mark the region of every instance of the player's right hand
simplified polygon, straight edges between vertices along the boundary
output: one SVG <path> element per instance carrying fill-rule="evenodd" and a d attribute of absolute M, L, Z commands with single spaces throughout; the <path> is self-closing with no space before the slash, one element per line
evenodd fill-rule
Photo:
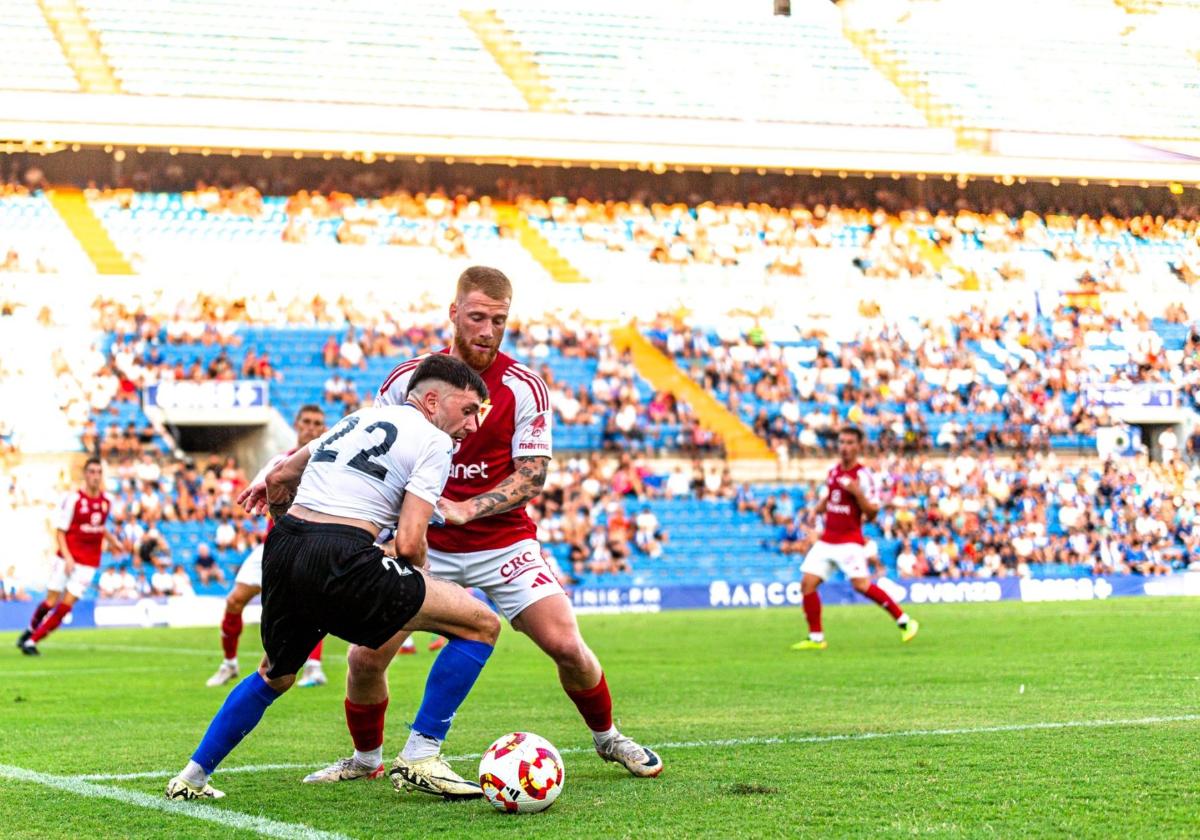
<path fill-rule="evenodd" d="M 70 578 L 73 574 L 76 564 L 73 559 L 66 559 L 64 563 L 64 569 L 65 577 Z"/>
<path fill-rule="evenodd" d="M 270 508 L 267 498 L 267 490 L 265 481 L 249 484 L 239 495 L 236 501 L 249 514 L 259 516 L 266 514 Z"/>

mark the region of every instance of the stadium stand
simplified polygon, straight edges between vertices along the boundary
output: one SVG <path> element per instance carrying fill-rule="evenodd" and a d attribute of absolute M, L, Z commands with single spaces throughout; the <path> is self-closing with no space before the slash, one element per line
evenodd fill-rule
<path fill-rule="evenodd" d="M 901 19 L 881 24 L 875 7 L 867 6 L 863 23 L 874 28 L 909 71 L 924 81 L 941 101 L 950 103 L 961 125 L 1010 131 L 1168 138 L 1195 138 L 1200 131 L 1200 88 L 1195 83 L 1194 40 L 1184 33 L 1195 33 L 1194 21 L 1170 14 L 1133 18 L 1111 0 L 1075 0 L 1056 4 L 1055 15 L 1042 26 L 1029 27 L 1028 21 L 1042 19 L 1044 5 L 1033 0 L 1004 3 L 967 3 L 941 0 L 906 4 Z M 1103 56 L 1103 72 L 1096 72 L 1099 56 Z"/>
<path fill-rule="evenodd" d="M 493 109 L 525 110 L 525 101 L 452 6 L 436 3 L 357 2 L 350 4 L 267 2 L 248 7 L 234 2 L 174 0 L 149 7 L 131 0 L 84 0 L 79 4 L 98 35 L 104 52 L 126 92 L 145 95 L 169 95 Z"/>
<path fill-rule="evenodd" d="M 864 125 L 925 126 L 925 121 L 843 36 L 837 9 L 828 3 L 797 4 L 791 18 L 668 16 L 652 11 L 636 14 L 615 12 L 600 6 L 585 9 L 499 4 L 498 14 L 535 58 L 548 81 L 572 113 L 588 113 Z"/>
<path fill-rule="evenodd" d="M 74 92 L 80 89 L 77 80 L 37 3 L 32 0 L 0 0 L 0 42 L 7 47 L 0 51 L 0 77 L 4 89 Z"/>

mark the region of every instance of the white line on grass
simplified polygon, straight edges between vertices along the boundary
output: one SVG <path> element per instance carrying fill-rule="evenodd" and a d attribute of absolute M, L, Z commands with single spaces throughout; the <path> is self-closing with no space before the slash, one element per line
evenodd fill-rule
<path fill-rule="evenodd" d="M 1032 723 L 960 728 L 929 729 L 805 736 L 773 736 L 658 743 L 651 745 L 656 749 L 679 749 L 789 744 L 813 744 L 903 738 L 957 736 L 998 733 L 1132 726 L 1149 726 L 1171 723 L 1200 721 L 1200 714 L 1161 716 L 1125 719 L 1111 719 Z M 217 774 L 314 768 L 314 762 L 307 764 L 272 764 L 250 765 L 218 769 Z M 77 778 L 95 780 L 129 780 L 171 776 L 172 770 L 114 774 L 83 775 Z M 558 750 L 562 754 L 593 753 L 594 747 L 568 747 Z M 447 760 L 472 760 L 482 758 L 480 753 L 446 756 Z"/>
<path fill-rule="evenodd" d="M 346 835 L 322 831 L 304 824 L 288 823 L 199 803 L 183 801 L 171 801 L 144 793 L 115 787 L 98 785 L 78 779 L 47 774 L 0 763 L 0 777 L 33 783 L 61 790 L 84 797 L 109 799 L 140 807 L 209 822 L 266 836 L 291 840 L 349 840 Z"/>
<path fill-rule="evenodd" d="M 166 655 L 200 655 L 207 656 L 215 660 L 221 658 L 221 651 L 216 647 L 209 649 L 182 648 L 162 646 L 145 646 L 118 644 L 87 643 L 83 644 L 57 643 L 52 647 L 70 650 L 85 650 L 142 653 L 160 653 Z"/>
<path fill-rule="evenodd" d="M 94 781 L 111 781 L 132 780 L 159 777 L 168 778 L 173 775 L 173 771 L 144 771 L 120 774 L 86 774 L 75 777 L 83 780 Z M 232 768 L 220 768 L 217 774 L 239 773 L 310 768 L 313 764 L 279 763 L 230 767 Z"/>
<path fill-rule="evenodd" d="M 43 669 L 0 671 L 0 679 L 33 676 L 44 676 L 73 677 L 78 674 L 137 673 L 178 673 L 192 669 L 179 667 L 171 668 L 162 666 L 128 667 L 112 667 L 78 668 L 65 666 L 59 669 Z"/>

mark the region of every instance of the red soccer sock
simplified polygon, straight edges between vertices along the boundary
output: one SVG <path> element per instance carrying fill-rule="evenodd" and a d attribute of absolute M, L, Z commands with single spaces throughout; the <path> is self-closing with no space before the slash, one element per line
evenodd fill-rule
<path fill-rule="evenodd" d="M 233 660 L 237 658 L 238 642 L 243 629 L 243 619 L 241 613 L 226 612 L 221 625 L 221 642 L 226 659 Z"/>
<path fill-rule="evenodd" d="M 71 611 L 72 607 L 60 601 L 50 613 L 39 625 L 32 635 L 31 640 L 35 643 L 39 642 L 60 625 L 65 617 Z"/>
<path fill-rule="evenodd" d="M 612 711 L 612 700 L 603 672 L 598 683 L 592 689 L 580 690 L 565 689 L 566 693 L 575 704 L 590 730 L 594 732 L 607 732 L 613 728 Z"/>
<path fill-rule="evenodd" d="M 818 592 L 814 591 L 803 595 L 803 607 L 810 633 L 822 633 L 822 603 Z"/>
<path fill-rule="evenodd" d="M 30 631 L 36 631 L 44 618 L 51 608 L 46 600 L 42 600 L 36 608 L 29 625 Z"/>
<path fill-rule="evenodd" d="M 323 639 L 318 642 L 308 656 L 308 661 L 320 662 L 322 657 L 323 647 Z"/>
<path fill-rule="evenodd" d="M 387 699 L 377 704 L 357 704 L 345 699 L 345 711 L 347 723 L 356 751 L 365 753 L 381 748 L 383 744 L 385 719 L 388 703 Z"/>
<path fill-rule="evenodd" d="M 903 615 L 903 611 L 895 601 L 885 592 L 876 585 L 872 584 L 863 594 L 884 608 L 894 619 L 898 619 Z"/>

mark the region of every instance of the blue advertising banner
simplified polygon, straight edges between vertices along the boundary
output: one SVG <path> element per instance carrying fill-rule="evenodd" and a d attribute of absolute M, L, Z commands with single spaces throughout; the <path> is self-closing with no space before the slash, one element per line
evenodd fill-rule
<path fill-rule="evenodd" d="M 916 604 L 993 602 L 1009 600 L 1031 602 L 1087 600 L 1103 600 L 1111 597 L 1189 595 L 1200 595 L 1200 573 L 1185 573 L 1158 577 L 1120 576 L 1077 578 L 960 580 L 921 579 L 897 582 L 887 579 L 880 579 L 877 584 L 899 602 Z M 802 596 L 800 582 L 743 582 L 715 580 L 706 585 L 580 588 L 570 594 L 578 612 L 651 612 L 676 609 L 801 606 Z M 870 603 L 854 591 L 847 581 L 834 581 L 821 586 L 821 596 L 824 603 L 833 605 Z"/>
<path fill-rule="evenodd" d="M 995 602 L 1000 601 L 1046 602 L 1101 600 L 1116 597 L 1200 596 L 1200 571 L 1156 577 L 1126 576 L 1075 578 L 960 580 L 927 579 L 899 581 L 880 579 L 877 584 L 899 602 L 914 604 Z M 802 598 L 800 582 L 753 582 L 716 580 L 704 585 L 590 587 L 569 592 L 576 610 L 581 613 L 655 612 L 678 609 L 721 609 L 801 606 Z M 210 595 L 167 598 L 146 598 L 135 601 L 79 601 L 64 624 L 71 627 L 118 626 L 217 626 L 224 612 L 224 599 Z M 32 602 L 0 602 L 0 631 L 24 629 L 35 606 Z M 822 602 L 831 605 L 864 604 L 871 603 L 853 591 L 847 581 L 834 581 L 821 586 Z M 244 615 L 248 622 L 258 621 L 260 606 L 253 603 Z"/>
<path fill-rule="evenodd" d="M 192 409 L 221 410 L 268 407 L 269 403 L 268 382 L 257 380 L 238 380 L 234 381 L 176 382 L 162 382 L 148 386 L 145 390 L 145 406 L 166 409 Z"/>
<path fill-rule="evenodd" d="M 0 601 L 0 631 L 22 630 L 27 627 L 37 605 L 38 601 Z M 91 601 L 79 601 L 65 618 L 61 627 L 68 628 L 88 628 L 96 626 L 94 615 L 95 602 Z"/>

